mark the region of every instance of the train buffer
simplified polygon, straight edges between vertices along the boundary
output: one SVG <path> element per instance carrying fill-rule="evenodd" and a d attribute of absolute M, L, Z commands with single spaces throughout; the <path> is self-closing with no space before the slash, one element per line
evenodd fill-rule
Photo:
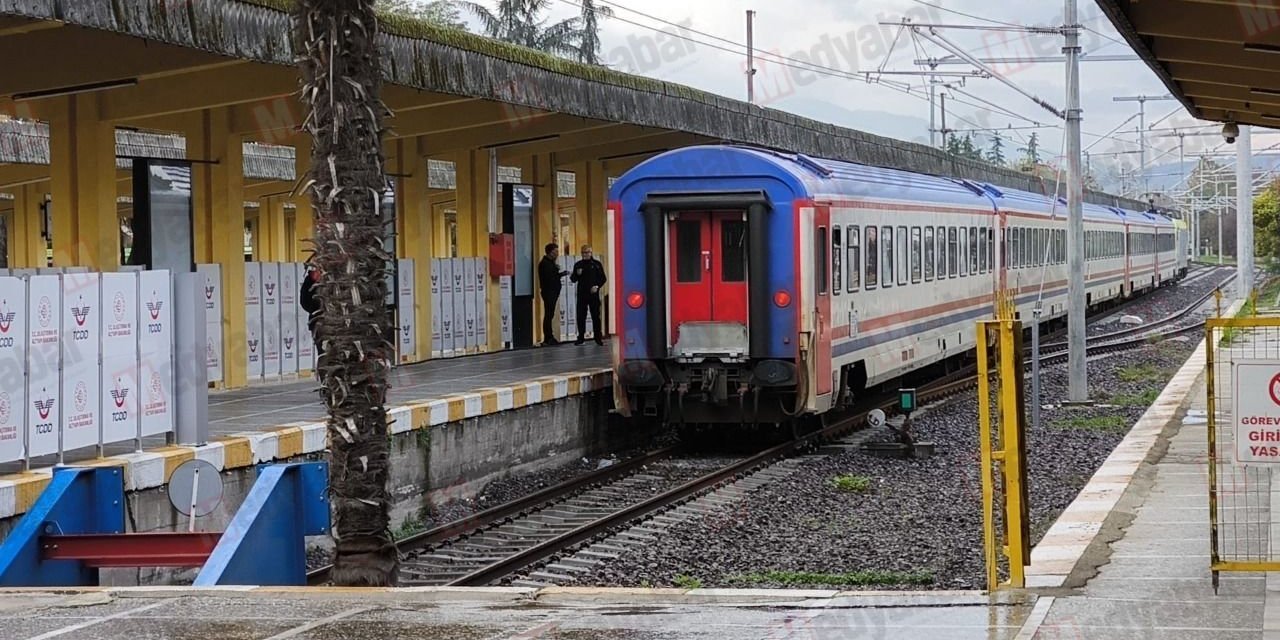
<path fill-rule="evenodd" d="M 49 484 L 0 547 L 0 587 L 98 586 L 100 569 L 126 567 L 181 567 L 200 568 L 193 585 L 306 585 L 305 536 L 329 533 L 330 515 L 327 491 L 327 462 L 259 465 L 256 481 L 224 532 L 171 532 L 125 533 L 125 493 L 122 467 L 55 467 Z M 221 477 L 214 472 L 212 478 L 220 489 Z M 261 557 L 272 557 L 272 563 L 260 562 Z"/>

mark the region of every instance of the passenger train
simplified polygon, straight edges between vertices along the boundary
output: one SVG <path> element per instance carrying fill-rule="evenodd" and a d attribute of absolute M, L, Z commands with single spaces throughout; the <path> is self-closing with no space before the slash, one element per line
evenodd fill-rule
<path fill-rule="evenodd" d="M 613 248 L 612 298 L 617 332 L 613 354 L 615 406 L 621 414 L 681 424 L 785 424 L 798 417 L 824 414 L 871 389 L 934 365 L 948 366 L 972 356 L 976 320 L 992 316 L 997 291 L 1011 292 L 1020 318 L 1029 318 L 1038 301 L 1046 325 L 1065 322 L 1067 271 L 1065 200 L 969 180 L 922 174 L 731 145 L 680 148 L 648 159 L 620 177 L 610 188 L 608 202 Z M 1086 295 L 1090 308 L 1111 304 L 1180 279 L 1187 271 L 1186 232 L 1171 219 L 1158 213 L 1084 204 Z"/>

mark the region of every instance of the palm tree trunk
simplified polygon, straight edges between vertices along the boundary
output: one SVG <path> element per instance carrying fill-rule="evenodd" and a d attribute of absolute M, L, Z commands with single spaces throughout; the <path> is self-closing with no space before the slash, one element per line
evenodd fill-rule
<path fill-rule="evenodd" d="M 387 295 L 385 276 L 391 257 L 384 252 L 379 202 L 386 186 L 382 145 L 384 107 L 379 97 L 381 79 L 374 0 L 299 0 L 293 29 L 303 80 L 302 99 L 309 112 L 303 125 L 314 141 L 305 188 L 315 209 L 315 249 L 308 262 L 322 271 L 316 292 L 322 308 L 316 330 L 320 348 L 317 370 L 329 416 L 330 488 L 334 513 L 335 563 L 331 574 L 334 584 L 348 586 L 393 586 L 398 568 L 398 554 L 389 528 L 388 439 L 385 402 L 392 356 L 394 330 L 384 301 Z"/>

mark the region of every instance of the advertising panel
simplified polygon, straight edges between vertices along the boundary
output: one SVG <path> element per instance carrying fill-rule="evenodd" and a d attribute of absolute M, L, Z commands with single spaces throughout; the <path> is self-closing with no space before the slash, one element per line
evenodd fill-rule
<path fill-rule="evenodd" d="M 280 366 L 282 375 L 295 374 L 298 370 L 298 356 L 297 352 L 298 322 L 297 316 L 300 311 L 297 273 L 299 265 L 295 263 L 280 263 L 279 269 L 280 345 Z"/>
<path fill-rule="evenodd" d="M 456 355 L 466 354 L 468 344 L 466 340 L 466 328 L 467 306 L 464 289 L 465 275 L 464 259 L 452 258 L 451 278 L 453 313 L 453 350 Z"/>
<path fill-rule="evenodd" d="M 480 351 L 487 351 L 489 338 L 488 327 L 488 284 L 487 271 L 488 263 L 486 258 L 474 258 L 475 262 L 476 302 L 476 325 L 477 345 Z"/>
<path fill-rule="evenodd" d="M 17 277 L 0 277 L 0 462 L 10 462 L 24 458 L 24 433 L 26 429 L 27 404 L 25 382 L 27 343 L 26 329 L 27 323 L 26 282 Z"/>
<path fill-rule="evenodd" d="M 61 396 L 63 400 L 60 425 L 63 432 L 63 450 L 67 451 L 97 445 L 99 441 L 101 398 L 101 367 L 99 358 L 101 341 L 100 273 L 70 273 L 62 276 L 62 338 L 61 342 L 62 354 Z"/>
<path fill-rule="evenodd" d="M 222 290 L 221 275 L 221 266 L 217 264 L 199 264 L 197 270 L 205 278 L 203 291 L 206 314 L 206 338 L 207 342 L 206 357 L 209 382 L 219 382 L 223 380 Z"/>
<path fill-rule="evenodd" d="M 263 316 L 262 311 L 261 264 L 256 262 L 245 263 L 245 300 L 246 334 L 244 338 L 245 342 L 247 369 L 247 375 L 249 379 L 262 378 L 263 374 L 262 343 L 262 330 Z"/>
<path fill-rule="evenodd" d="M 399 340 L 399 350 L 402 359 L 416 356 L 416 323 L 414 265 L 414 259 L 399 259 L 397 264 L 399 273 L 398 310 Z"/>
<path fill-rule="evenodd" d="M 27 316 L 28 338 L 28 409 L 27 428 L 30 457 L 45 455 L 58 452 L 59 438 L 57 428 L 61 421 L 60 414 L 59 372 L 61 313 L 60 295 L 61 289 L 59 275 L 36 275 L 29 278 Z"/>
<path fill-rule="evenodd" d="M 261 263 L 262 305 L 262 352 L 263 376 L 267 378 L 275 378 L 281 375 L 281 317 L 279 284 L 280 276 L 280 263 Z"/>
<path fill-rule="evenodd" d="M 511 322 L 512 314 L 512 277 L 504 275 L 499 277 L 500 315 L 500 324 L 501 339 L 504 345 L 509 344 L 513 341 L 512 326 Z"/>
<path fill-rule="evenodd" d="M 141 405 L 139 418 L 143 436 L 170 432 L 173 428 L 173 379 L 173 341 L 171 281 L 168 270 L 143 271 L 139 275 L 139 299 L 141 304 L 142 318 L 139 343 L 140 360 L 139 369 L 139 385 L 141 389 Z"/>
<path fill-rule="evenodd" d="M 101 302 L 103 309 L 101 340 L 102 368 L 102 387 L 103 444 L 131 440 L 138 434 L 138 418 L 137 403 L 139 395 L 137 387 L 139 336 L 138 276 L 136 272 L 102 273 L 101 280 Z"/>
<path fill-rule="evenodd" d="M 431 258 L 431 272 L 430 281 L 432 336 L 431 355 L 434 359 L 442 354 L 442 334 L 441 321 L 443 307 L 441 297 L 441 258 Z"/>
<path fill-rule="evenodd" d="M 463 268 L 463 283 L 464 321 L 465 332 L 464 343 L 465 349 L 469 353 L 475 350 L 478 345 L 477 338 L 477 328 L 478 310 L 476 302 L 475 258 L 459 258 Z"/>
<path fill-rule="evenodd" d="M 454 355 L 454 323 L 453 274 L 453 265 L 454 261 L 451 257 L 440 260 L 441 272 L 440 278 L 441 296 L 440 316 L 441 318 L 442 356 L 447 357 Z"/>

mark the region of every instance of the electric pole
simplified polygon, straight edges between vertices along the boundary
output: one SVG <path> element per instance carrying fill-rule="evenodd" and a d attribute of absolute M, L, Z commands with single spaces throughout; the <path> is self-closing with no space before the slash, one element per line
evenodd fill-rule
<path fill-rule="evenodd" d="M 753 34 L 753 19 L 755 12 L 754 10 L 746 10 L 747 49 L 747 91 L 749 104 L 754 104 L 754 76 L 756 71 L 754 67 Z"/>
<path fill-rule="evenodd" d="M 1139 126 L 1140 148 L 1140 165 L 1143 193 L 1144 199 L 1149 192 L 1149 184 L 1146 169 L 1145 105 L 1145 101 L 1173 100 L 1173 96 L 1167 94 L 1163 96 L 1147 96 L 1143 95 L 1122 97 L 1114 97 L 1113 101 L 1118 102 L 1135 101 L 1139 102 Z"/>
<path fill-rule="evenodd" d="M 1068 286 L 1068 312 L 1069 380 L 1068 399 L 1072 402 L 1086 402 L 1088 398 L 1086 355 L 1086 302 L 1084 280 L 1084 234 L 1082 210 L 1083 178 L 1081 171 L 1081 119 L 1079 84 L 1079 62 L 1080 50 L 1076 0 L 1065 0 L 1064 24 L 1067 86 L 1066 124 L 1068 171 L 1068 237 L 1067 241 L 1069 269 Z"/>
<path fill-rule="evenodd" d="M 1240 131 L 1235 143 L 1237 148 L 1236 171 L 1237 204 L 1236 227 L 1237 245 L 1236 249 L 1237 269 L 1237 292 L 1239 299 L 1248 299 L 1253 287 L 1253 236 L 1251 127 L 1247 125 L 1239 125 Z"/>

